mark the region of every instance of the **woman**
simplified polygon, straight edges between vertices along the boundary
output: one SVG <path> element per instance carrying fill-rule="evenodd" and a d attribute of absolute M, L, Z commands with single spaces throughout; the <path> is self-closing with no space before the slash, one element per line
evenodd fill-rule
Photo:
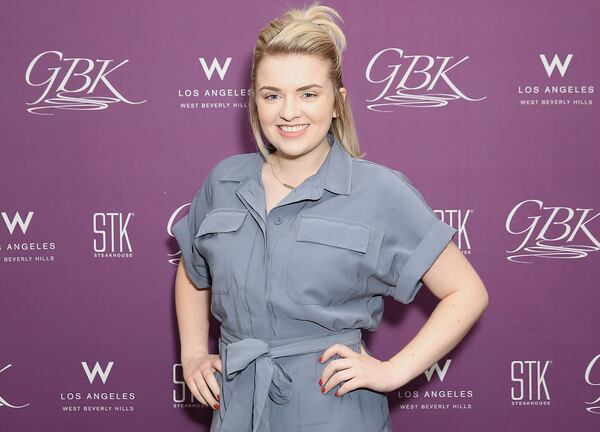
<path fill-rule="evenodd" d="M 183 254 L 176 275 L 176 302 L 184 379 L 197 400 L 216 409 L 210 431 L 391 431 L 386 393 L 403 386 L 452 349 L 465 335 L 489 302 L 483 283 L 452 241 L 456 229 L 440 221 L 403 173 L 361 158 L 346 89 L 342 85 L 341 52 L 345 47 L 345 37 L 333 18 L 341 18 L 333 8 L 315 4 L 303 10 L 291 10 L 262 29 L 254 52 L 250 104 L 250 121 L 259 152 L 233 155 L 217 163 L 194 198 L 188 215 L 172 228 Z M 383 295 L 389 295 L 403 303 L 410 304 L 423 283 L 441 300 L 425 325 L 410 343 L 389 360 L 374 359 L 361 343 L 361 329 L 375 331 L 383 313 Z M 220 323 L 219 354 L 208 354 L 209 310 Z"/>

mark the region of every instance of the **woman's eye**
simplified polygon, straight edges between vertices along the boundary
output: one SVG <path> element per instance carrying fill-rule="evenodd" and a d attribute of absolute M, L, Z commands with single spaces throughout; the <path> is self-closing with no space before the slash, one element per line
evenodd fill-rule
<path fill-rule="evenodd" d="M 304 96 L 308 98 L 315 97 L 317 96 L 317 94 L 313 92 L 306 92 L 301 95 Z M 264 97 L 265 100 L 274 100 L 274 99 L 279 96 L 276 94 L 269 94 Z"/>

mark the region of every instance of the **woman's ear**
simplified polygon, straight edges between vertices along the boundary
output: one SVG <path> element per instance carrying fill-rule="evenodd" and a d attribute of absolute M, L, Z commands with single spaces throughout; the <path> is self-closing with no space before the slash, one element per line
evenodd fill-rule
<path fill-rule="evenodd" d="M 346 99 L 347 93 L 345 88 L 344 87 L 340 87 L 338 90 L 342 96 L 343 101 L 347 100 Z M 335 118 L 337 118 L 338 115 L 336 111 L 334 111 L 333 116 Z"/>
<path fill-rule="evenodd" d="M 340 89 L 338 90 L 341 94 L 344 101 L 344 102 L 346 101 L 347 93 L 346 89 L 344 87 L 340 87 Z"/>

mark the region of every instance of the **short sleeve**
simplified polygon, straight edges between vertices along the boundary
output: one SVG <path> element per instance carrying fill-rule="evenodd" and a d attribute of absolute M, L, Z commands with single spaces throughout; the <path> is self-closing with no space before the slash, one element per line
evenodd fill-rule
<path fill-rule="evenodd" d="M 177 222 L 172 228 L 172 232 L 176 239 L 180 247 L 185 269 L 189 277 L 196 287 L 200 289 L 207 288 L 212 284 L 209 267 L 205 259 L 199 252 L 193 241 L 198 230 L 199 226 L 209 209 L 211 201 L 210 174 L 199 190 L 193 198 L 188 214 Z"/>
<path fill-rule="evenodd" d="M 433 264 L 441 253 L 453 238 L 457 230 L 439 219 L 424 199 L 421 193 L 414 187 L 406 176 L 398 171 L 394 171 L 400 180 L 394 188 L 391 199 L 391 205 L 384 229 L 383 239 L 377 265 L 377 279 L 383 283 L 385 294 L 404 304 L 411 303 L 423 284 L 421 278 Z"/>

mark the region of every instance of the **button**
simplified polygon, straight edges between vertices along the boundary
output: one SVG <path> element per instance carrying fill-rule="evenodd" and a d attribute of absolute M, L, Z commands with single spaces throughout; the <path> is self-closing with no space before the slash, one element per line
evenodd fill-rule
<path fill-rule="evenodd" d="M 282 218 L 280 216 L 276 216 L 278 217 L 274 218 L 274 222 L 277 226 L 278 225 L 282 223 Z"/>

